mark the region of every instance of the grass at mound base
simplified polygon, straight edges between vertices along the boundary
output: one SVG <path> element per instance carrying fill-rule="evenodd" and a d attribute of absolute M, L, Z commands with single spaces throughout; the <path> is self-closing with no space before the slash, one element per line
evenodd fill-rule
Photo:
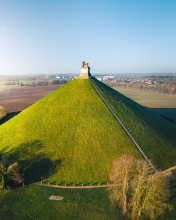
<path fill-rule="evenodd" d="M 18 161 L 22 167 L 22 171 L 24 174 L 25 180 L 28 184 L 33 181 L 39 181 L 47 178 L 51 181 L 72 183 L 89 182 L 99 182 L 106 181 L 112 164 L 112 161 L 122 154 L 132 154 L 138 157 L 142 157 L 124 131 L 122 127 L 118 124 L 91 85 L 87 79 L 77 79 L 68 83 L 31 106 L 9 121 L 0 126 L 0 153 L 6 157 L 9 161 Z"/>
<path fill-rule="evenodd" d="M 111 206 L 109 200 L 108 195 L 108 191 L 105 189 L 82 189 L 78 190 L 68 189 L 61 189 L 45 187 L 38 186 L 34 185 L 22 187 L 21 188 L 5 192 L 6 191 L 0 191 L 0 206 L 1 220 L 22 220 L 27 219 L 48 220 L 52 219 L 71 220 L 76 220 L 78 219 L 83 220 L 87 219 L 104 220 L 125 220 L 126 218 L 122 217 L 117 207 Z M 160 216 L 160 220 L 176 220 L 176 200 L 172 198 L 173 209 L 171 212 L 163 214 L 165 215 L 161 217 Z M 62 201 L 53 201 L 49 200 L 50 195 L 60 196 L 64 197 Z M 172 190 L 174 197 L 176 194 L 176 185 Z"/>
<path fill-rule="evenodd" d="M 41 187 L 33 185 L 7 192 L 0 192 L 0 206 L 1 220 L 22 220 L 27 219 L 48 220 L 52 219 L 69 220 L 75 220 L 79 219 L 82 220 L 89 219 L 104 220 L 102 219 L 111 220 L 116 220 L 118 215 L 119 220 L 123 219 L 120 215 L 117 209 L 111 206 L 108 197 L 108 191 L 100 189 L 88 190 L 79 190 L 57 189 L 45 187 Z M 49 200 L 50 195 L 60 196 L 64 197 L 62 201 L 55 201 Z"/>

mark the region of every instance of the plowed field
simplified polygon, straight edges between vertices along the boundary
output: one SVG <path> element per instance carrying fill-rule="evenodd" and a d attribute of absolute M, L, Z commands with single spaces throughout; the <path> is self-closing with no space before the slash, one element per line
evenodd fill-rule
<path fill-rule="evenodd" d="M 21 111 L 34 103 L 43 97 L 60 87 L 62 85 L 50 85 L 48 86 L 41 86 L 25 87 L 13 89 L 5 90 L 1 90 L 0 93 L 0 105 L 4 107 L 7 113 Z"/>

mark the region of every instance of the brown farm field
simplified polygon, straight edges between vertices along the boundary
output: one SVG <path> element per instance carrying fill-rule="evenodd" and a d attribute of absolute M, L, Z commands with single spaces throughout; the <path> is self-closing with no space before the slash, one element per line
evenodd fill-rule
<path fill-rule="evenodd" d="M 14 112 L 22 111 L 23 110 L 37 101 L 48 94 L 60 87 L 62 85 L 50 85 L 46 86 L 42 86 L 24 87 L 15 86 L 5 87 L 0 87 L 0 105 L 4 107 L 7 113 Z"/>
<path fill-rule="evenodd" d="M 117 87 L 113 87 L 114 89 L 128 97 L 132 99 L 138 103 L 144 106 L 149 108 L 153 111 L 159 114 L 163 115 L 176 121 L 176 95 L 174 95 L 158 93 L 150 91 L 144 91 L 132 89 L 125 89 Z"/>
<path fill-rule="evenodd" d="M 48 94 L 60 87 L 61 85 L 49 85 L 47 86 L 35 86 L 31 87 L 11 86 L 0 86 L 0 105 L 4 107 L 7 113 L 14 112 L 22 111 L 23 110 L 37 101 Z M 125 89 L 117 87 L 114 87 L 114 89 L 127 96 L 142 105 L 149 108 L 153 111 L 159 114 L 163 115 L 172 119 L 176 122 L 176 95 L 173 95 L 157 93 L 148 91 L 143 91 L 132 89 Z"/>

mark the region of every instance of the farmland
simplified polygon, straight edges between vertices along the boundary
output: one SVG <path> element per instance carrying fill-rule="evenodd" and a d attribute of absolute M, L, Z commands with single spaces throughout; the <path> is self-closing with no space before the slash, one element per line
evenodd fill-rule
<path fill-rule="evenodd" d="M 26 86 L 28 87 L 15 86 L 12 85 L 8 86 L 0 86 L 0 105 L 4 106 L 7 113 L 20 111 L 26 108 L 54 90 L 61 86 L 62 85 L 56 85 L 40 86 L 32 87 Z M 150 91 L 143 91 L 135 89 L 125 89 L 118 87 L 112 87 L 116 90 L 135 101 L 140 104 L 149 108 L 157 113 L 162 114 L 174 120 L 176 120 L 176 95 L 174 95 L 158 93 Z"/>
<path fill-rule="evenodd" d="M 19 86 L 15 86 L 9 85 L 11 86 L 0 86 L 0 105 L 4 107 L 7 113 L 11 112 L 15 112 L 20 111 L 28 107 L 46 95 L 55 90 L 62 85 L 54 85 L 30 87 L 29 86 L 23 87 Z"/>
<path fill-rule="evenodd" d="M 135 89 L 125 89 L 118 87 L 112 87 L 116 90 L 128 97 L 132 99 L 140 104 L 149 108 L 153 111 L 157 112 L 156 113 L 164 115 L 176 121 L 176 95 L 165 94 L 149 91 L 143 91 Z"/>

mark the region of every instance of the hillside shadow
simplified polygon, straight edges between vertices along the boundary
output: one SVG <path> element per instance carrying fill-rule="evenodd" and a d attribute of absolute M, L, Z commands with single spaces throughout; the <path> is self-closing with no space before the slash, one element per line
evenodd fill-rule
<path fill-rule="evenodd" d="M 176 108 L 147 108 L 151 111 L 154 112 L 159 115 L 163 118 L 167 120 L 168 121 L 172 122 L 172 123 L 176 124 Z"/>
<path fill-rule="evenodd" d="M 6 166 L 6 167 L 11 164 L 17 162 L 18 162 L 20 166 L 20 174 L 23 175 L 25 184 L 29 184 L 31 183 L 40 181 L 46 178 L 49 178 L 52 174 L 56 173 L 59 168 L 62 164 L 63 160 L 62 158 L 55 160 L 51 159 L 47 154 L 42 152 L 43 148 L 45 148 L 45 146 L 38 140 L 36 140 L 31 142 L 20 144 L 15 150 L 9 151 L 11 152 L 5 153 L 5 152 L 8 147 L 2 152 L 2 150 L 0 155 L 1 159 Z"/>
<path fill-rule="evenodd" d="M 7 113 L 7 115 L 0 120 L 0 125 L 4 124 L 6 122 L 14 117 L 20 113 L 22 111 L 19 111 L 15 112 Z"/>

